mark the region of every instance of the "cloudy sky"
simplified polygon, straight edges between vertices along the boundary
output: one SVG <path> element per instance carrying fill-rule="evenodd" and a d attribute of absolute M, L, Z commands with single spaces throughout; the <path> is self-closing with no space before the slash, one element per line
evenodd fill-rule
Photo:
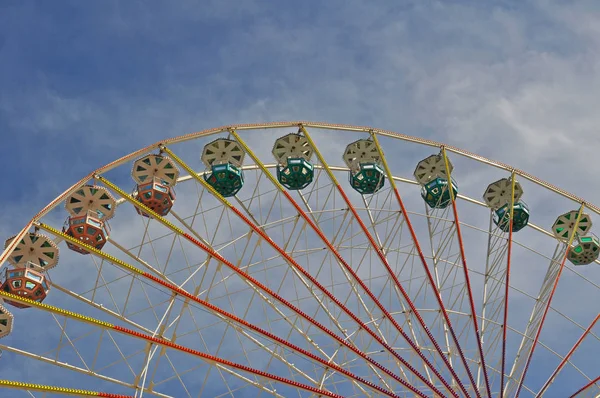
<path fill-rule="evenodd" d="M 594 203 L 599 201 L 597 152 L 600 148 L 600 73 L 600 3 L 593 1 L 375 1 L 336 0 L 292 2 L 236 1 L 27 1 L 5 0 L 0 3 L 0 133 L 5 167 L 0 230 L 3 239 L 17 232 L 38 211 L 60 193 L 95 168 L 160 139 L 228 124 L 286 120 L 308 120 L 372 126 L 445 142 L 522 169 Z"/>

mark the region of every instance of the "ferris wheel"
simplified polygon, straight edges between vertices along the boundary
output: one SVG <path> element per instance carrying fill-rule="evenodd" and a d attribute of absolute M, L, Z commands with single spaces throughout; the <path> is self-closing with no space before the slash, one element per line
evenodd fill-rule
<path fill-rule="evenodd" d="M 592 221 L 600 216 L 600 208 L 520 170 L 441 143 L 368 127 L 305 122 L 284 122 L 221 127 L 161 141 L 91 172 L 45 207 L 19 233 L 8 239 L 0 259 L 0 397 L 96 396 L 101 397 L 517 397 L 597 397 L 600 393 L 600 266 L 600 240 L 593 234 Z"/>

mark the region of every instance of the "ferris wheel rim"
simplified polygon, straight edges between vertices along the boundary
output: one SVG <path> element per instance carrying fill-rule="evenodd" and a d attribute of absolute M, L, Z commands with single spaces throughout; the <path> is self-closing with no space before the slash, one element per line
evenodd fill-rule
<path fill-rule="evenodd" d="M 233 130 L 253 130 L 283 128 L 298 128 L 302 126 L 311 128 L 335 130 L 345 132 L 357 132 L 372 133 L 393 138 L 446 150 L 501 169 L 513 173 L 567 198 L 577 203 L 582 204 L 595 213 L 600 215 L 600 206 L 591 203 L 575 195 L 520 169 L 515 168 L 507 164 L 487 158 L 454 146 L 431 140 L 387 130 L 370 127 L 345 124 L 337 124 L 325 122 L 299 121 L 279 121 L 275 122 L 236 124 L 226 125 L 219 127 L 211 128 L 159 141 L 126 155 L 95 170 L 84 177 L 60 194 L 52 201 L 38 212 L 23 228 L 15 237 L 14 241 L 10 243 L 0 255 L 0 265 L 4 263 L 18 242 L 33 226 L 38 220 L 60 203 L 68 196 L 94 177 L 110 170 L 124 163 L 138 158 L 158 149 L 162 146 L 178 143 Z"/>

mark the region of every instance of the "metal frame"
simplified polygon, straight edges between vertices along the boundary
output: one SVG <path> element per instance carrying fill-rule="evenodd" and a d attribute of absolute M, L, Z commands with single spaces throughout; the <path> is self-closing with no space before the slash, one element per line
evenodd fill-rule
<path fill-rule="evenodd" d="M 182 374 L 168 353 L 173 349 L 191 353 L 175 341 L 210 328 L 197 323 L 193 314 L 205 307 L 242 341 L 252 345 L 241 353 L 247 360 L 255 351 L 266 354 L 270 368 L 280 362 L 296 374 L 290 379 L 262 375 L 258 369 L 211 359 L 205 381 L 213 368 L 224 381 L 228 374 L 275 397 L 274 382 L 329 396 L 344 395 L 337 392 L 336 378 L 345 377 L 363 396 L 389 395 L 406 390 L 423 397 L 433 390 L 438 396 L 481 395 L 480 388 L 491 395 L 487 371 L 508 379 L 505 394 L 521 391 L 534 349 L 539 345 L 548 349 L 539 338 L 548 311 L 555 311 L 550 302 L 563 269 L 578 273 L 562 261 L 559 268 L 551 265 L 537 306 L 522 337 L 521 360 L 517 358 L 509 375 L 505 375 L 507 331 L 517 332 L 508 326 L 511 252 L 513 244 L 511 210 L 508 240 L 499 246 L 501 239 L 490 229 L 490 245 L 495 240 L 497 257 L 490 264 L 498 277 L 486 278 L 487 301 L 503 297 L 503 311 L 475 313 L 461 229 L 470 227 L 459 220 L 456 202 L 452 200 L 453 224 L 444 224 L 448 215 L 425 211 L 430 237 L 439 234 L 438 247 L 430 238 L 431 256 L 425 256 L 411 222 L 417 216 L 406 209 L 395 182 L 415 184 L 412 180 L 392 175 L 377 137 L 388 137 L 439 148 L 446 160 L 450 152 L 511 172 L 514 182 L 517 175 L 574 201 L 600 215 L 600 208 L 519 170 L 440 143 L 367 127 L 304 122 L 285 122 L 268 124 L 227 126 L 166 140 L 130 154 L 89 174 L 40 211 L 0 256 L 1 265 L 21 238 L 34 227 L 48 230 L 60 241 L 70 238 L 40 221 L 89 179 L 96 179 L 121 196 L 118 205 L 132 201 L 130 195 L 104 177 L 104 173 L 156 150 L 164 151 L 190 174 L 177 180 L 197 182 L 199 203 L 191 215 L 179 215 L 175 206 L 171 214 L 173 222 L 154 214 L 154 221 L 146 220 L 141 244 L 132 247 L 110 239 L 111 248 L 148 271 L 144 271 L 103 252 L 90 252 L 97 274 L 93 289 L 87 292 L 72 291 L 69 287 L 54 283 L 57 291 L 135 329 L 110 328 L 64 311 L 55 312 L 53 316 L 61 337 L 57 351 L 40 355 L 5 345 L 1 349 L 134 389 L 138 397 L 145 393 L 167 397 L 153 388 L 177 378 L 183 386 Z M 243 168 L 256 170 L 258 180 L 249 199 L 239 196 L 229 202 L 211 190 L 198 172 L 188 166 L 169 149 L 174 144 L 224 132 L 239 142 L 255 164 Z M 381 197 L 361 197 L 359 205 L 337 181 L 335 173 L 348 169 L 329 165 L 306 129 L 343 130 L 372 137 L 380 153 L 391 188 L 380 192 Z M 318 158 L 314 174 L 321 187 L 291 194 L 278 183 L 270 171 L 276 165 L 263 163 L 243 140 L 239 132 L 268 128 L 300 128 L 312 145 Z M 142 352 L 144 366 L 135 370 L 133 384 L 106 376 L 76 346 L 83 337 L 72 333 L 68 326 L 80 320 L 102 330 L 93 361 L 101 355 L 102 337 L 116 344 L 115 331 L 146 342 Z M 200 298 L 211 296 L 219 302 L 240 290 L 228 281 L 239 277 L 252 300 L 259 300 L 289 325 L 289 336 L 278 336 Z M 285 279 L 293 282 L 295 291 L 302 296 L 292 302 L 285 299 L 280 290 L 256 278 L 259 268 L 277 271 L 275 263 L 286 264 Z M 216 229 L 231 228 L 241 220 L 247 231 L 226 244 L 203 234 L 207 226 L 197 226 L 211 214 L 219 215 Z M 313 274 L 294 257 L 303 255 L 301 240 L 309 236 L 324 243 L 325 255 Z M 433 289 L 440 310 L 433 329 L 423 321 L 432 309 L 413 303 L 406 289 L 412 286 L 423 293 L 429 287 Z M 449 314 L 470 320 L 479 348 L 479 359 L 463 354 L 459 344 L 468 332 L 450 323 Z M 176 272 L 167 267 L 177 247 L 192 244 L 206 255 L 201 263 L 185 258 Z M 126 311 L 135 294 L 142 294 L 157 323 L 150 328 L 135 321 L 138 312 Z M 502 329 L 502 355 L 500 368 L 485 363 L 487 349 L 494 349 L 481 341 L 489 333 L 495 335 Z M 450 239 L 458 239 L 465 286 L 442 299 L 440 291 L 459 285 L 458 262 L 448 261 Z M 419 270 L 412 259 L 418 259 L 427 278 L 416 277 L 401 281 L 394 273 L 390 258 L 404 257 L 403 270 Z M 543 394 L 560 371 L 570 363 L 570 357 L 586 336 L 590 336 L 596 318 L 560 363 L 538 394 Z M 328 264 L 334 265 L 349 293 L 339 294 L 336 283 L 321 283 L 319 276 L 328 272 Z M 378 277 L 364 277 L 370 262 L 381 264 L 392 284 Z M 83 366 L 64 363 L 56 359 L 65 348 L 74 349 Z M 317 375 L 296 364 L 289 355 L 301 355 L 322 369 Z M 160 361 L 175 371 L 171 379 L 157 376 Z M 113 264 L 125 268 L 126 274 L 115 278 L 104 275 Z M 310 337 L 308 331 L 326 336 L 336 347 L 320 344 Z M 117 283 L 128 283 L 122 297 L 113 296 L 112 289 Z M 158 303 L 152 300 L 153 288 L 170 294 Z M 121 351 L 119 360 L 133 371 L 130 355 Z M 236 265 L 221 254 L 240 250 Z M 459 194 L 456 200 L 484 206 L 482 202 Z M 112 308 L 96 300 L 104 288 Z M 183 319 L 192 319 L 197 329 L 186 333 Z M 314 313 L 305 311 L 302 302 L 307 299 L 315 305 Z M 271 234 L 277 229 L 285 229 L 285 241 Z M 452 299 L 462 295 L 470 300 L 455 306 Z M 227 346 L 223 335 L 215 349 L 218 353 Z M 306 255 L 318 253 L 317 248 L 306 244 Z M 409 235 L 412 247 L 404 246 L 402 235 Z M 549 232 L 530 223 L 531 228 L 551 237 Z M 469 366 L 478 366 L 477 380 L 472 376 Z M 169 240 L 167 259 L 163 261 L 165 239 Z M 461 361 L 469 380 L 455 367 Z M 368 378 L 362 378 L 364 364 L 368 367 Z M 206 199 L 215 206 L 209 208 L 200 202 Z M 352 258 L 354 252 L 362 252 L 359 259 Z M 443 274 L 455 275 L 444 282 Z M 357 307 L 365 316 L 353 313 Z M 157 224 L 163 228 L 160 234 L 156 231 Z M 303 340 L 307 348 L 296 345 Z M 270 182 L 272 190 L 262 186 Z M 297 382 L 296 376 L 309 383 Z"/>

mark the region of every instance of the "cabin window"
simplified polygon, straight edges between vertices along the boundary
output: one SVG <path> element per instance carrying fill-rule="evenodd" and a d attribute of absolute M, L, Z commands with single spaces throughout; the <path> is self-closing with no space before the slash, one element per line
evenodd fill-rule
<path fill-rule="evenodd" d="M 27 277 L 36 281 L 41 282 L 42 278 L 41 275 L 35 274 L 31 272 L 27 272 Z"/>

